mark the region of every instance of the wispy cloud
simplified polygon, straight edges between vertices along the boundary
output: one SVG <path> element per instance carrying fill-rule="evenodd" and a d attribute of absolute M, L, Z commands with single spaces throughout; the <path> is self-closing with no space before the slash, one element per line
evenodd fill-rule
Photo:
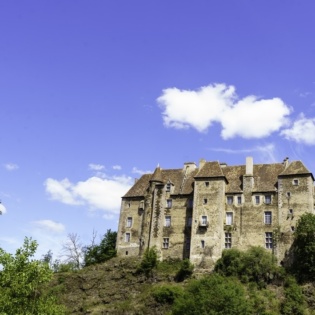
<path fill-rule="evenodd" d="M 89 169 L 95 171 L 99 171 L 104 170 L 105 167 L 104 166 L 100 164 L 96 164 L 90 163 L 89 165 Z"/>
<path fill-rule="evenodd" d="M 157 101 L 163 111 L 162 114 L 165 126 L 178 129 L 189 128 L 191 127 L 200 132 L 205 132 L 215 123 L 220 123 L 222 128 L 221 135 L 223 139 L 230 139 L 238 136 L 244 138 L 261 138 L 266 137 L 288 125 L 288 116 L 293 110 L 279 98 L 266 99 L 262 99 L 252 95 L 239 99 L 234 86 L 228 86 L 225 84 L 214 84 L 199 88 L 198 90 L 180 90 L 176 88 L 171 88 L 165 89 Z"/>
<path fill-rule="evenodd" d="M 19 166 L 17 164 L 11 163 L 6 163 L 8 164 L 4 164 L 5 169 L 9 171 L 13 171 L 19 169 Z"/>
<path fill-rule="evenodd" d="M 80 181 L 76 183 L 71 183 L 67 178 L 59 181 L 55 179 L 49 178 L 44 183 L 46 191 L 52 200 L 56 200 L 69 205 L 87 205 L 91 209 L 98 209 L 110 214 L 115 214 L 119 213 L 121 198 L 130 188 L 133 182 L 131 177 L 123 176 L 113 176 L 111 177 L 104 175 L 104 178 L 93 176 L 84 181 Z"/>
<path fill-rule="evenodd" d="M 133 167 L 132 169 L 132 173 L 135 174 L 141 175 L 151 173 L 153 172 L 148 170 L 148 171 L 141 170 L 136 167 Z"/>
<path fill-rule="evenodd" d="M 212 148 L 209 150 L 217 152 L 223 152 L 229 154 L 243 154 L 260 153 L 264 160 L 269 163 L 270 162 L 274 162 L 277 160 L 275 156 L 275 145 L 272 143 L 269 144 L 260 146 L 256 146 L 252 148 L 236 149 L 216 148 Z"/>
<path fill-rule="evenodd" d="M 60 233 L 65 231 L 65 227 L 63 224 L 50 220 L 41 220 L 37 221 L 34 221 L 33 224 L 39 228 L 44 229 L 42 230 L 47 230 L 51 232 L 53 232 Z"/>
<path fill-rule="evenodd" d="M 123 168 L 119 165 L 114 165 L 112 168 L 115 170 L 120 170 Z"/>

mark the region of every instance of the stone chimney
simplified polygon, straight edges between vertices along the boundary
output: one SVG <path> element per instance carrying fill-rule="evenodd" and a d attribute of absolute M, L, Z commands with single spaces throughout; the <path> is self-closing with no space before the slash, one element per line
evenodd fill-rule
<path fill-rule="evenodd" d="M 246 157 L 246 170 L 245 175 L 249 176 L 253 176 L 253 158 L 251 157 Z"/>
<path fill-rule="evenodd" d="M 184 164 L 183 171 L 187 173 L 189 173 L 196 169 L 197 167 L 195 163 L 196 162 L 187 162 L 185 163 Z"/>
<path fill-rule="evenodd" d="M 203 166 L 205 165 L 206 161 L 205 159 L 200 159 L 199 164 L 199 170 L 202 169 Z"/>
<path fill-rule="evenodd" d="M 287 156 L 283 161 L 283 166 L 284 164 L 285 168 L 289 165 L 289 159 Z"/>

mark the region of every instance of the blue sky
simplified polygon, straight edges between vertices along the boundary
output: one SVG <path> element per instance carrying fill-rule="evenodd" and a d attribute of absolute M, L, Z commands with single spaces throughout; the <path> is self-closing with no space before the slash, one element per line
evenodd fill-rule
<path fill-rule="evenodd" d="M 255 163 L 280 162 L 287 156 L 292 160 L 301 160 L 314 173 L 315 133 L 315 33 L 313 14 L 315 7 L 314 1 L 179 1 L 99 1 L 0 1 L 0 104 L 1 112 L 0 135 L 0 195 L 3 214 L 0 218 L 0 246 L 9 251 L 13 251 L 22 244 L 24 236 L 31 236 L 40 243 L 39 254 L 52 250 L 56 259 L 60 253 L 60 248 L 69 233 L 77 233 L 85 244 L 89 243 L 94 228 L 100 236 L 108 229 L 117 230 L 120 202 L 120 198 L 142 173 L 154 170 L 158 162 L 162 168 L 181 168 L 184 162 L 198 162 L 201 158 L 226 162 L 231 165 L 244 164 L 246 156 L 253 156 Z"/>

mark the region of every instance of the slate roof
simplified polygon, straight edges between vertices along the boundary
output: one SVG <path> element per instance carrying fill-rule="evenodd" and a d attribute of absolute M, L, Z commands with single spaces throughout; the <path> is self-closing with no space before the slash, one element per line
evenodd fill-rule
<path fill-rule="evenodd" d="M 241 193 L 243 188 L 242 183 L 243 177 L 246 173 L 246 169 L 245 165 L 220 167 L 219 162 L 206 162 L 201 169 L 196 168 L 196 169 L 185 175 L 184 169 L 171 169 L 163 170 L 158 167 L 153 174 L 146 174 L 141 177 L 123 197 L 143 197 L 149 187 L 151 181 L 155 181 L 166 184 L 169 180 L 175 187 L 173 194 L 178 195 L 182 194 L 185 195 L 193 193 L 193 184 L 195 179 L 221 177 L 226 180 L 226 193 Z M 301 161 L 292 161 L 286 168 L 283 163 L 263 164 L 255 164 L 253 167 L 253 171 L 254 183 L 253 192 L 268 192 L 275 191 L 277 187 L 278 176 L 299 175 L 311 175 L 314 181 L 312 173 L 308 171 Z"/>

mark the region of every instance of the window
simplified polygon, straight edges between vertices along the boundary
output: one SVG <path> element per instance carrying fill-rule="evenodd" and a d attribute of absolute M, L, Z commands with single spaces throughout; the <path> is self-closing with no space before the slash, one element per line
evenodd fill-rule
<path fill-rule="evenodd" d="M 205 247 L 205 241 L 203 240 L 201 240 L 201 248 L 204 249 Z"/>
<path fill-rule="evenodd" d="M 271 195 L 265 195 L 265 204 L 271 204 Z"/>
<path fill-rule="evenodd" d="M 293 185 L 297 186 L 298 184 L 299 186 L 299 180 L 298 179 L 294 179 L 293 181 Z"/>
<path fill-rule="evenodd" d="M 126 207 L 129 208 L 130 208 L 130 204 L 129 200 L 126 204 Z"/>
<path fill-rule="evenodd" d="M 168 249 L 169 247 L 169 238 L 163 238 L 163 247 L 164 249 Z"/>
<path fill-rule="evenodd" d="M 233 223 L 233 212 L 226 212 L 226 225 L 232 225 Z"/>
<path fill-rule="evenodd" d="M 166 206 L 167 208 L 171 208 L 172 206 L 172 199 L 168 199 L 167 202 Z"/>
<path fill-rule="evenodd" d="M 237 203 L 238 205 L 242 204 L 242 197 L 241 196 L 237 196 Z"/>
<path fill-rule="evenodd" d="M 187 226 L 190 227 L 192 226 L 192 217 L 188 217 L 187 222 Z"/>
<path fill-rule="evenodd" d="M 291 193 L 289 192 L 287 192 L 286 196 L 287 194 L 287 198 L 290 198 L 291 197 Z"/>
<path fill-rule="evenodd" d="M 130 233 L 126 233 L 125 236 L 125 242 L 130 242 L 131 236 L 131 234 Z"/>
<path fill-rule="evenodd" d="M 272 232 L 265 232 L 265 247 L 268 249 L 272 249 Z"/>
<path fill-rule="evenodd" d="M 132 217 L 129 217 L 127 218 L 126 227 L 130 228 L 132 225 Z"/>
<path fill-rule="evenodd" d="M 256 205 L 260 204 L 260 196 L 255 196 L 255 203 Z"/>
<path fill-rule="evenodd" d="M 231 233 L 227 232 L 226 234 L 225 232 L 225 248 L 231 248 L 232 246 L 232 237 Z"/>
<path fill-rule="evenodd" d="M 229 205 L 233 204 L 233 196 L 227 196 L 227 204 L 231 204 Z"/>
<path fill-rule="evenodd" d="M 292 216 L 293 216 L 294 211 L 292 210 L 294 209 L 289 209 L 288 214 Z"/>
<path fill-rule="evenodd" d="M 206 224 L 207 226 L 207 216 L 202 216 L 201 221 L 201 225 L 205 226 Z"/>
<path fill-rule="evenodd" d="M 203 204 L 207 204 L 207 200 L 208 202 L 207 198 L 204 198 L 203 203 Z"/>
<path fill-rule="evenodd" d="M 171 190 L 171 183 L 167 183 L 166 188 L 166 192 L 170 192 Z"/>
<path fill-rule="evenodd" d="M 171 216 L 165 216 L 165 227 L 170 227 L 171 225 Z"/>
<path fill-rule="evenodd" d="M 264 214 L 264 220 L 265 224 L 266 224 L 270 225 L 272 222 L 272 212 L 270 211 L 266 211 Z"/>
<path fill-rule="evenodd" d="M 209 187 L 209 182 L 205 182 L 205 186 L 208 187 Z"/>
<path fill-rule="evenodd" d="M 291 231 L 294 232 L 295 231 L 295 227 L 293 226 L 291 226 Z"/>

